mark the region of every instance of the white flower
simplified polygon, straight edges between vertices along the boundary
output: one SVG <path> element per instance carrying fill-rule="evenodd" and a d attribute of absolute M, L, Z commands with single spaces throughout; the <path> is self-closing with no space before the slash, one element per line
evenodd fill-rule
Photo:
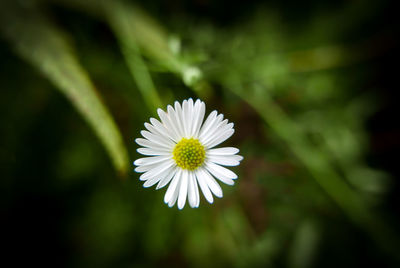
<path fill-rule="evenodd" d="M 183 209 L 187 196 L 190 207 L 198 207 L 200 202 L 199 186 L 204 196 L 209 203 L 213 203 L 213 194 L 219 198 L 223 196 L 222 190 L 215 178 L 228 185 L 233 185 L 237 175 L 230 170 L 221 166 L 238 166 L 243 157 L 236 154 L 240 151 L 236 148 L 231 147 L 213 148 L 228 139 L 234 132 L 233 123 L 228 123 L 227 119 L 223 120 L 223 115 L 213 111 L 203 123 L 205 112 L 205 103 L 199 100 L 195 102 L 191 99 L 184 100 L 182 104 L 175 102 L 174 108 L 169 105 L 166 112 L 160 109 L 156 110 L 162 122 L 150 117 L 151 124 L 147 123 L 144 124 L 147 130 L 141 131 L 143 138 L 136 139 L 136 143 L 144 148 L 137 148 L 138 152 L 149 157 L 137 159 L 134 163 L 137 167 L 134 171 L 144 173 L 140 176 L 140 180 L 145 181 L 144 187 L 149 187 L 159 183 L 155 189 L 159 189 L 170 183 L 163 201 L 171 207 L 178 201 L 178 208 Z"/>

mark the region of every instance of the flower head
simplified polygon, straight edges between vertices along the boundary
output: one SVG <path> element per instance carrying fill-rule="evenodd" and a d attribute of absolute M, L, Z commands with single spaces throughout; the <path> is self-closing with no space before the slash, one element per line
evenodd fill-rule
<path fill-rule="evenodd" d="M 183 101 L 182 105 L 176 101 L 174 107 L 169 105 L 166 112 L 160 109 L 156 110 L 161 120 L 150 118 L 150 123 L 144 123 L 147 130 L 141 131 L 143 138 L 136 139 L 136 143 L 143 147 L 136 150 L 147 157 L 138 159 L 133 163 L 138 167 L 134 170 L 141 173 L 140 180 L 144 181 L 144 187 L 150 187 L 157 184 L 156 190 L 169 184 L 163 201 L 171 207 L 178 201 L 178 209 L 183 209 L 187 198 L 191 207 L 198 207 L 200 202 L 199 186 L 207 202 L 213 203 L 213 194 L 219 198 L 223 196 L 222 190 L 215 178 L 228 185 L 233 185 L 237 175 L 223 166 L 237 166 L 244 157 L 237 155 L 239 149 L 231 147 L 213 148 L 228 139 L 234 132 L 233 123 L 228 123 L 227 119 L 223 120 L 223 115 L 213 110 L 204 122 L 205 110 L 205 103 L 199 100 L 195 102 L 191 99 Z"/>

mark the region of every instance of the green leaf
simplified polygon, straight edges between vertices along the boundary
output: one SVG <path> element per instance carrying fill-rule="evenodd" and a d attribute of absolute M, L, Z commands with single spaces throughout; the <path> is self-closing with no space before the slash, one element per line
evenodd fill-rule
<path fill-rule="evenodd" d="M 34 66 L 56 86 L 69 100 L 89 124 L 102 142 L 110 157 L 116 170 L 122 175 L 126 173 L 128 166 L 128 155 L 120 132 L 111 115 L 101 100 L 86 72 L 80 65 L 68 42 L 62 32 L 58 29 L 50 22 L 45 19 L 43 15 L 33 8 L 20 7 L 10 3 L 0 6 L 0 30 L 5 38 L 9 41 L 16 53 Z"/>

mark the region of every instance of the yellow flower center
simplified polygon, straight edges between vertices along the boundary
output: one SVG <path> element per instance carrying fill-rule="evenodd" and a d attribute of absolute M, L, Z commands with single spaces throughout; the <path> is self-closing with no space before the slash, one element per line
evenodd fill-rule
<path fill-rule="evenodd" d="M 173 152 L 173 158 L 178 166 L 184 169 L 191 170 L 195 170 L 203 164 L 205 157 L 205 150 L 203 145 L 197 139 L 191 138 L 190 139 L 182 138 L 175 146 Z"/>

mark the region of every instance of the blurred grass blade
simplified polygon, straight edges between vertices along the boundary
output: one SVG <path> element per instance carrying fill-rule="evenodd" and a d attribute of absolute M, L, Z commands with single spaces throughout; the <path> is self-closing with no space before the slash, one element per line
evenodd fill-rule
<path fill-rule="evenodd" d="M 47 78 L 53 82 L 56 86 L 71 102 L 93 129 L 105 147 L 117 171 L 122 175 L 126 173 L 128 165 L 128 155 L 120 133 L 110 114 L 107 109 L 102 103 L 93 86 L 86 72 L 81 67 L 62 33 L 34 9 L 23 9 L 13 4 L 8 4 L 7 8 L 1 8 L 0 13 L 0 29 L 4 36 L 10 43 L 18 55 L 25 59 L 42 72 Z"/>
<path fill-rule="evenodd" d="M 102 1 L 104 14 L 109 21 L 116 32 L 118 37 L 122 37 L 122 40 L 127 44 L 133 44 L 139 48 L 142 53 L 156 62 L 171 72 L 181 73 L 185 66 L 173 53 L 168 42 L 168 35 L 158 22 L 154 20 L 138 7 L 121 0 L 110 1 L 104 0 Z"/>
<path fill-rule="evenodd" d="M 142 27 L 137 27 L 132 18 L 131 17 L 133 10 L 116 1 L 108 2 L 110 6 L 105 6 L 106 15 L 110 24 L 116 35 L 125 58 L 132 75 L 146 103 L 150 110 L 155 112 L 157 108 L 164 107 L 160 97 L 155 87 L 148 69 L 147 66 L 142 57 L 135 36 L 142 33 L 147 34 L 146 27 L 143 31 L 139 31 Z M 152 46 L 149 44 L 158 44 L 162 46 L 162 42 L 158 39 L 162 38 L 155 34 L 148 36 L 152 43 L 149 43 L 148 47 Z M 134 32 L 138 28 L 139 32 Z M 160 48 L 161 51 L 166 48 Z"/>
<path fill-rule="evenodd" d="M 195 66 L 192 65 L 173 51 L 174 49 L 171 45 L 171 38 L 159 23 L 138 7 L 124 0 L 89 0 L 85 1 L 75 0 L 43 0 L 46 1 L 52 1 L 76 8 L 95 15 L 109 23 L 112 29 L 115 33 L 132 74 L 146 103 L 151 103 L 150 107 L 155 106 L 159 98 L 152 82 L 144 60 L 141 58 L 144 56 L 150 60 L 155 65 L 157 69 L 173 73 L 179 76 L 186 85 L 195 89 L 202 76 L 201 70 Z M 156 100 L 151 101 L 152 97 Z"/>
<path fill-rule="evenodd" d="M 303 268 L 312 267 L 317 252 L 319 240 L 320 240 L 321 232 L 317 222 L 311 219 L 307 219 L 302 221 L 298 226 L 294 235 L 293 240 L 289 248 L 288 257 L 288 267 L 293 268 Z"/>
<path fill-rule="evenodd" d="M 150 87 L 150 84 L 146 82 L 147 70 L 141 66 L 146 66 L 140 56 L 140 52 L 167 71 L 174 73 L 180 76 L 183 82 L 190 87 L 195 86 L 201 78 L 202 74 L 200 69 L 187 63 L 175 53 L 172 52 L 170 39 L 167 34 L 159 24 L 138 7 L 120 0 L 113 1 L 103 1 L 104 14 L 116 34 L 117 37 L 122 45 L 122 49 L 133 74 L 139 85 L 144 84 Z M 153 91 L 148 89 L 150 95 L 155 95 Z M 138 81 L 138 77 L 143 78 L 144 82 Z"/>
<path fill-rule="evenodd" d="M 364 224 L 367 216 L 366 209 L 363 202 L 360 198 L 337 174 L 331 167 L 324 154 L 308 143 L 301 128 L 290 119 L 286 114 L 271 98 L 266 91 L 256 86 L 255 94 L 244 93 L 240 90 L 236 90 L 250 105 L 254 107 L 269 126 L 289 145 L 291 149 L 302 162 L 317 182 L 356 223 Z M 262 92 L 262 97 L 256 95 Z"/>

